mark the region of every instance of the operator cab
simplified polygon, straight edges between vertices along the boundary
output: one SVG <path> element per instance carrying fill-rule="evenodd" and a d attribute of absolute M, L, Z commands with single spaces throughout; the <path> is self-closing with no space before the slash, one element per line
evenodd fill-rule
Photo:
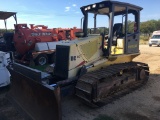
<path fill-rule="evenodd" d="M 13 43 L 14 45 L 13 41 L 13 37 L 14 33 L 13 32 L 9 32 L 7 29 L 7 20 L 11 17 L 13 17 L 17 25 L 17 21 L 16 12 L 10 12 L 0 11 L 0 20 L 3 20 L 4 22 L 4 24 L 6 31 L 1 31 L 0 34 L 0 51 L 8 52 L 9 51 L 14 51 L 15 49 Z"/>
<path fill-rule="evenodd" d="M 141 7 L 126 3 L 114 1 L 103 1 L 101 2 L 81 7 L 81 10 L 84 16 L 83 25 L 83 34 L 82 34 L 78 36 L 88 37 L 91 35 L 101 35 L 102 37 L 102 49 L 104 56 L 115 55 L 120 54 L 124 54 L 139 53 L 139 36 L 140 30 L 139 32 L 140 24 L 140 12 L 142 9 Z"/>

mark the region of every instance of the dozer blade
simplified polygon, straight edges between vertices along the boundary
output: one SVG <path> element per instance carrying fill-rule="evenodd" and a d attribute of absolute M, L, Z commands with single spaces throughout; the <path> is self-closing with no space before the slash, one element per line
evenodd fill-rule
<path fill-rule="evenodd" d="M 10 68 L 9 70 L 11 74 L 12 79 L 11 83 L 11 87 L 10 90 L 7 95 L 8 99 L 19 109 L 17 110 L 24 111 L 19 113 L 22 113 L 25 117 L 25 118 L 33 120 L 61 120 L 61 109 L 60 92 L 60 88 L 58 87 L 54 88 L 50 86 L 37 81 L 30 78 L 23 74 L 19 71 L 16 71 L 16 69 Z"/>

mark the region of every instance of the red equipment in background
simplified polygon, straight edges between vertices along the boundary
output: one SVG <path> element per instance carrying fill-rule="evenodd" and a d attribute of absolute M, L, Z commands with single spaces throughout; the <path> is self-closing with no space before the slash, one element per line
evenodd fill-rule
<path fill-rule="evenodd" d="M 16 61 L 24 63 L 32 63 L 29 61 L 34 61 L 36 64 L 43 65 L 49 62 L 52 63 L 53 63 L 56 47 L 56 44 L 60 43 L 57 41 L 66 40 L 73 40 L 76 38 L 74 33 L 77 32 L 81 32 L 82 30 L 75 27 L 73 28 L 54 28 L 48 29 L 48 27 L 43 25 L 36 25 L 32 24 L 31 23 L 30 28 L 26 25 L 28 24 L 17 24 L 17 21 L 16 12 L 8 12 L 0 11 L 0 20 L 4 20 L 6 31 L 3 35 L 0 35 L 0 51 L 2 51 L 6 52 L 11 51 L 14 53 L 14 57 Z M 12 15 L 15 20 L 16 24 L 14 26 L 15 28 L 14 33 L 12 32 L 7 31 L 7 19 L 11 17 Z"/>
<path fill-rule="evenodd" d="M 78 27 L 75 27 L 71 28 L 57 28 L 55 29 L 58 34 L 58 39 L 60 40 L 64 40 L 68 39 L 73 40 L 76 38 L 75 33 L 78 32 L 82 32 L 82 30 L 77 28 Z"/>
<path fill-rule="evenodd" d="M 16 49 L 17 52 L 21 55 L 23 55 L 30 50 L 34 49 L 36 43 L 41 42 L 54 42 L 62 40 L 72 40 L 76 38 L 74 34 L 76 32 L 81 31 L 81 29 L 77 29 L 76 27 L 72 28 L 58 28 L 48 29 L 48 27 L 43 25 L 36 25 L 35 27 L 33 23 L 32 25 L 31 23 L 30 28 L 26 25 L 28 24 L 16 24 L 15 27 L 15 32 L 13 42 L 14 40 L 14 45 Z"/>

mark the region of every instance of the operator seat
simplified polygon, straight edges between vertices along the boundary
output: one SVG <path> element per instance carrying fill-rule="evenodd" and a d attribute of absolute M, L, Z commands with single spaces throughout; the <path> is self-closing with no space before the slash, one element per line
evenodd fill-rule
<path fill-rule="evenodd" d="M 117 44 L 117 38 L 122 37 L 122 23 L 116 23 L 115 25 L 114 23 L 113 32 L 113 39 L 112 44 L 116 46 Z"/>
<path fill-rule="evenodd" d="M 117 36 L 122 33 L 122 23 L 116 23 L 115 25 L 114 23 L 113 31 L 113 35 L 116 36 Z"/>

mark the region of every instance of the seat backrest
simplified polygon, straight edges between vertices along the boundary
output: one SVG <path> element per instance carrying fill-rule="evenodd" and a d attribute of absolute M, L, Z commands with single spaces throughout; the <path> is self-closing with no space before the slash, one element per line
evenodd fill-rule
<path fill-rule="evenodd" d="M 116 36 L 122 33 L 122 23 L 116 23 L 115 25 L 114 23 L 113 32 L 113 36 Z"/>

